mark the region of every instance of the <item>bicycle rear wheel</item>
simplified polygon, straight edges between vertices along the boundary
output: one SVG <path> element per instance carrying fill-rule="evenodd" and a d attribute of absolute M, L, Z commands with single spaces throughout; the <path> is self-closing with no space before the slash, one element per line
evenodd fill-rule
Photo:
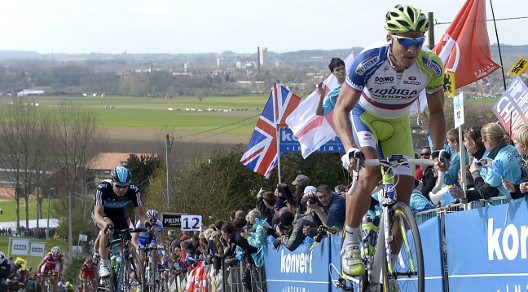
<path fill-rule="evenodd" d="M 423 257 L 421 241 L 418 227 L 410 208 L 402 202 L 399 202 L 390 208 L 390 221 L 392 225 L 391 229 L 393 232 L 397 229 L 401 234 L 401 249 L 397 260 L 393 266 L 388 264 L 384 255 L 383 257 L 382 273 L 383 281 L 383 291 L 414 291 L 423 292 L 425 286 Z M 397 284 L 399 290 L 394 288 Z"/>

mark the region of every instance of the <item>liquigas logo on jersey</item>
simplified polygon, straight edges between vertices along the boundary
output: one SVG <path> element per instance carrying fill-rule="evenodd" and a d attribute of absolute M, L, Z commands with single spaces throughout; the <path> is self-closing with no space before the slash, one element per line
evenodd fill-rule
<path fill-rule="evenodd" d="M 517 226 L 513 224 L 509 224 L 502 228 L 494 228 L 494 218 L 488 218 L 488 225 L 487 239 L 488 243 L 488 258 L 490 261 L 497 260 L 513 260 L 519 259 L 527 260 L 527 248 L 528 226 Z"/>

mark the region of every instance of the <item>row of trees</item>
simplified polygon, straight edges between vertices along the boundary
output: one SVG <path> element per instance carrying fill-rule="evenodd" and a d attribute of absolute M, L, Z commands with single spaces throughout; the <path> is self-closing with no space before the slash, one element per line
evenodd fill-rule
<path fill-rule="evenodd" d="M 30 195 L 36 195 L 38 207 L 38 217 L 42 218 L 42 202 L 44 195 L 54 191 L 60 199 L 71 192 L 82 192 L 86 183 L 86 165 L 88 161 L 98 150 L 98 144 L 99 128 L 96 123 L 96 116 L 88 110 L 74 107 L 70 104 L 65 103 L 53 110 L 48 110 L 33 106 L 29 99 L 16 99 L 11 101 L 0 104 L 0 163 L 5 173 L 4 177 L 14 187 L 16 204 L 17 229 L 20 225 L 20 201 L 25 200 L 25 210 L 26 226 L 28 226 L 28 203 Z M 54 211 L 63 214 L 68 211 L 67 204 L 63 203 L 54 206 Z"/>

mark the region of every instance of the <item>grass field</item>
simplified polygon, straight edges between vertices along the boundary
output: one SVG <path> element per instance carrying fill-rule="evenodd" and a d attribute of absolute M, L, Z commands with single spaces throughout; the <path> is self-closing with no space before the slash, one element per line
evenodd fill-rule
<path fill-rule="evenodd" d="M 200 101 L 194 97 L 176 97 L 171 99 L 163 98 L 148 98 L 117 96 L 93 97 L 67 97 L 61 98 L 44 96 L 35 99 L 42 108 L 52 109 L 64 102 L 70 102 L 75 106 L 89 108 L 95 112 L 100 126 L 126 127 L 137 128 L 146 128 L 190 132 L 209 131 L 213 133 L 227 133 L 245 135 L 251 135 L 263 108 L 268 98 L 267 96 L 235 97 L 206 97 Z"/>
<path fill-rule="evenodd" d="M 0 199 L 0 207 L 3 211 L 0 217 L 0 222 L 16 221 L 16 203 L 14 199 Z M 37 204 L 36 200 L 29 200 L 29 214 L 28 219 L 37 219 Z M 20 219 L 21 221 L 26 219 L 25 211 L 26 207 L 24 200 L 20 200 Z M 46 198 L 42 203 L 43 218 L 47 218 L 48 214 L 48 201 Z M 52 205 L 54 200 L 50 200 Z"/>

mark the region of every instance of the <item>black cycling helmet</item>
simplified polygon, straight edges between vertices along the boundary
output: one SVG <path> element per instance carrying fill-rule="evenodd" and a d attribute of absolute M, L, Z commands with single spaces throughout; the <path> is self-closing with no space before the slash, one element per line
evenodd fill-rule
<path fill-rule="evenodd" d="M 122 166 L 118 166 L 112 170 L 111 173 L 111 180 L 114 182 L 126 183 L 130 183 L 132 176 L 129 170 L 126 168 Z"/>

